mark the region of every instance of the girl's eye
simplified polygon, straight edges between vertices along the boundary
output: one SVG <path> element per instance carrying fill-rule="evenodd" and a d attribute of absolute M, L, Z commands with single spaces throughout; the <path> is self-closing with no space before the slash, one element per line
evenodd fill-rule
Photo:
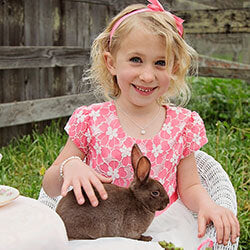
<path fill-rule="evenodd" d="M 140 63 L 142 62 L 141 58 L 137 57 L 132 57 L 130 60 L 131 62 Z"/>
<path fill-rule="evenodd" d="M 160 60 L 158 61 L 154 64 L 161 66 L 165 66 L 166 65 L 165 60 Z"/>

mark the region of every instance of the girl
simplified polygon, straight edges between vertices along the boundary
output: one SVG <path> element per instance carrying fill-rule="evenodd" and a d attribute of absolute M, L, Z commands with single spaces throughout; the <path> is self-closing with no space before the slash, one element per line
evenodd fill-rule
<path fill-rule="evenodd" d="M 46 172 L 43 182 L 43 188 L 50 197 L 61 195 L 65 196 L 69 187 L 73 187 L 76 198 L 79 204 L 84 203 L 81 187 L 85 190 L 92 205 L 97 207 L 98 201 L 93 190 L 94 186 L 103 199 L 107 199 L 107 194 L 101 182 L 112 182 L 121 186 L 128 186 L 133 176 L 133 172 L 130 161 L 130 155 L 132 144 L 137 143 L 143 152 L 150 160 L 152 164 L 151 176 L 161 181 L 170 197 L 170 206 L 175 203 L 179 195 L 186 207 L 198 214 L 198 237 L 204 237 L 207 223 L 213 222 L 217 232 L 217 243 L 226 245 L 230 239 L 233 244 L 239 235 L 239 224 L 237 219 L 231 211 L 214 203 L 200 183 L 195 161 L 194 152 L 203 146 L 207 141 L 204 125 L 198 114 L 183 108 L 173 106 L 170 100 L 184 104 L 189 100 L 189 88 L 185 81 L 185 77 L 196 55 L 194 50 L 184 41 L 182 24 L 183 20 L 164 10 L 158 1 L 151 0 L 148 6 L 140 5 L 131 5 L 118 14 L 100 35 L 94 41 L 91 54 L 92 64 L 88 79 L 97 84 L 109 99 L 107 102 L 80 107 L 72 115 L 65 128 L 69 136 L 67 143 L 53 164 Z"/>

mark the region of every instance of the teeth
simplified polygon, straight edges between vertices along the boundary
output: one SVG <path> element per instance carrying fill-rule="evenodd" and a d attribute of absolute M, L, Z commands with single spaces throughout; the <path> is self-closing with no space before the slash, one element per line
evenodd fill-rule
<path fill-rule="evenodd" d="M 149 92 L 153 90 L 153 88 L 151 89 L 143 89 L 137 86 L 136 87 L 137 89 L 143 92 Z"/>

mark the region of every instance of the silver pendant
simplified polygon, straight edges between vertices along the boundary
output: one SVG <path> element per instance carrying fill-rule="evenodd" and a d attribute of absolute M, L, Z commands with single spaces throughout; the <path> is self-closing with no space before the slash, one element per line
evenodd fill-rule
<path fill-rule="evenodd" d="M 146 133 L 146 132 L 143 128 L 141 131 L 141 135 L 145 135 Z"/>

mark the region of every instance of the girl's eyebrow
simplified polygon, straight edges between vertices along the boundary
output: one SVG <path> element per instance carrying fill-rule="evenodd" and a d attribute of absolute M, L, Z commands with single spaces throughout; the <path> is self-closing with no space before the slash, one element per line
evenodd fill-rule
<path fill-rule="evenodd" d="M 139 52 L 135 51 L 132 51 L 128 52 L 128 55 L 131 56 L 137 55 L 138 56 L 143 56 L 143 54 Z"/>
<path fill-rule="evenodd" d="M 128 56 L 134 56 L 142 57 L 146 56 L 142 53 L 135 51 L 130 51 L 132 52 L 128 52 Z M 163 59 L 165 60 L 166 56 L 164 55 L 161 55 L 154 57 L 158 59 L 156 60 Z"/>

